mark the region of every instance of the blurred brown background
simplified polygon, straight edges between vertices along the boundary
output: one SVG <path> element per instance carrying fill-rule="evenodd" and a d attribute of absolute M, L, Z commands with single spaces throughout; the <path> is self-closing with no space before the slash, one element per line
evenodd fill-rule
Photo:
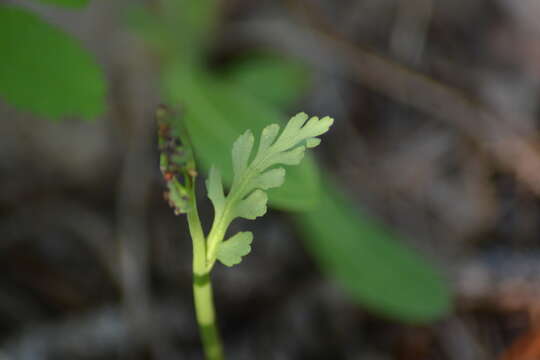
<path fill-rule="evenodd" d="M 264 49 L 302 61 L 311 72 L 310 85 L 302 99 L 286 110 L 288 115 L 299 111 L 334 116 L 336 125 L 326 138 L 318 159 L 356 203 L 396 232 L 446 274 L 455 304 L 450 314 L 434 323 L 415 327 L 374 314 L 355 303 L 320 272 L 303 245 L 287 213 L 273 211 L 250 227 L 258 234 L 252 254 L 234 270 L 219 268 L 214 275 L 218 312 L 229 359 L 488 360 L 492 359 L 521 360 L 540 359 L 540 335 L 536 334 L 540 277 L 540 151 L 537 138 L 540 73 L 540 3 L 536 0 L 411 0 L 312 0 L 270 1 L 222 0 L 220 21 L 209 52 L 208 65 L 217 72 L 234 58 L 252 49 Z M 94 1 L 85 9 L 74 11 L 15 1 L 5 3 L 23 4 L 80 39 L 106 70 L 108 85 L 108 113 L 92 122 L 79 121 L 49 122 L 0 103 L 0 359 L 201 359 L 201 353 L 191 302 L 191 246 L 184 219 L 174 216 L 163 200 L 152 114 L 159 101 L 159 60 L 127 25 L 126 12 L 135 4 L 152 7 L 152 1 Z M 202 214 L 212 215 L 207 202 Z"/>

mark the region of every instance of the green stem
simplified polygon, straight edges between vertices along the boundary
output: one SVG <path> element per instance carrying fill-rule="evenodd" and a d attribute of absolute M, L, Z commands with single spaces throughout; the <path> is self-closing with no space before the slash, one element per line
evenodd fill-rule
<path fill-rule="evenodd" d="M 187 214 L 189 228 L 193 243 L 193 284 L 194 300 L 196 315 L 205 355 L 207 360 L 222 360 L 224 359 L 221 341 L 217 326 L 213 299 L 213 295 L 209 271 L 206 262 L 206 242 L 197 209 L 196 202 L 194 184 L 193 182 L 191 197 L 192 206 L 190 211 Z"/>

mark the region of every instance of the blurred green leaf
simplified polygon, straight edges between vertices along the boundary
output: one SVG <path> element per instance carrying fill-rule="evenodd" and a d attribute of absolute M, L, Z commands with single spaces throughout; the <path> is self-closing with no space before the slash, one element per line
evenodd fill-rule
<path fill-rule="evenodd" d="M 257 55 L 246 58 L 234 64 L 229 70 L 226 76 L 226 80 L 236 84 L 250 92 L 259 99 L 279 107 L 289 106 L 299 98 L 307 88 L 308 82 L 308 73 L 306 67 L 299 63 L 274 56 L 264 55 Z"/>
<path fill-rule="evenodd" d="M 176 54 L 182 62 L 199 63 L 216 23 L 218 8 L 216 0 L 158 0 L 153 3 L 151 8 L 137 4 L 130 9 L 127 15 L 127 21 L 132 29 L 165 58 L 170 58 Z"/>
<path fill-rule="evenodd" d="M 183 104 L 186 112 L 183 118 L 192 138 L 197 157 L 203 168 L 208 169 L 213 163 L 221 169 L 224 183 L 231 184 L 233 177 L 229 152 L 234 140 L 247 129 L 251 129 L 255 133 L 259 133 L 266 125 L 274 123 L 281 123 L 284 118 L 277 108 L 269 105 L 241 87 L 216 78 L 195 69 L 180 65 L 167 70 L 163 77 L 167 90 L 173 101 Z M 311 208 L 317 204 L 319 195 L 319 176 L 314 161 L 309 155 L 299 166 L 288 169 L 285 182 L 282 187 L 268 191 L 270 202 L 274 207 L 291 210 L 303 210 Z"/>
<path fill-rule="evenodd" d="M 172 35 L 166 28 L 163 23 L 163 19 L 156 14 L 152 13 L 144 6 L 137 4 L 129 8 L 126 15 L 126 21 L 131 30 L 144 40 L 147 46 L 148 46 L 154 51 L 158 52 L 165 57 L 168 55 L 168 47 L 175 42 L 171 37 Z"/>
<path fill-rule="evenodd" d="M 327 183 L 322 192 L 318 170 L 312 158 L 308 156 L 301 165 L 287 170 L 286 182 L 282 187 L 269 191 L 271 206 L 289 210 L 311 210 L 295 216 L 305 235 L 305 243 L 326 273 L 337 279 L 356 301 L 382 314 L 411 322 L 424 322 L 433 320 L 449 309 L 449 295 L 445 283 L 432 267 L 407 247 L 403 246 L 387 229 L 356 210 Z M 258 134 L 267 124 L 279 123 L 285 118 L 278 108 L 291 104 L 301 95 L 305 81 L 303 71 L 295 64 L 269 57 L 247 59 L 233 66 L 222 78 L 194 64 L 190 55 L 179 51 L 168 51 L 166 58 L 166 65 L 162 75 L 164 90 L 171 101 L 185 106 L 185 121 L 192 137 L 197 157 L 202 166 L 207 169 L 213 163 L 221 167 L 224 181 L 230 185 L 233 177 L 231 166 L 227 166 L 229 150 L 235 138 L 248 129 Z M 189 37 L 190 30 L 188 25 L 183 33 Z M 196 34 L 202 29 L 197 27 Z"/>
<path fill-rule="evenodd" d="M 36 0 L 38 1 L 50 4 L 68 7 L 71 7 L 78 8 L 86 6 L 89 2 L 89 0 Z"/>
<path fill-rule="evenodd" d="M 332 190 L 324 193 L 317 209 L 298 215 L 297 219 L 305 236 L 305 244 L 314 255 L 326 273 L 337 280 L 358 302 L 379 313 L 406 321 L 420 323 L 436 319 L 449 310 L 449 294 L 445 283 L 432 267 L 408 248 L 400 244 L 397 239 L 389 230 L 360 213 L 336 191 Z"/>
<path fill-rule="evenodd" d="M 321 192 L 319 174 L 314 162 L 310 159 L 307 166 L 288 169 L 285 185 L 277 191 L 271 192 L 270 198 L 272 206 L 290 210 L 312 210 L 296 216 L 305 235 L 306 244 L 326 272 L 340 282 L 356 301 L 382 314 L 411 322 L 425 322 L 441 316 L 449 308 L 449 294 L 444 282 L 432 267 L 412 251 L 399 243 L 397 238 L 386 229 L 355 209 L 333 190 L 333 186 L 327 184 Z M 267 106 L 266 102 L 255 98 L 255 92 L 246 92 L 243 87 L 218 81 L 212 76 L 192 70 L 188 71 L 182 67 L 165 75 L 165 82 L 169 84 L 169 92 L 186 105 L 185 120 L 192 136 L 197 155 L 204 165 L 225 164 L 233 139 L 246 129 L 251 129 L 256 133 L 267 124 L 277 122 L 282 117 L 274 106 Z M 225 180 L 230 184 L 232 180 L 231 166 L 223 166 Z"/>
<path fill-rule="evenodd" d="M 7 102 L 19 108 L 28 110 L 38 115 L 54 119 L 67 116 L 77 116 L 92 118 L 102 113 L 105 107 L 105 86 L 103 74 L 88 52 L 82 48 L 76 40 L 56 27 L 44 22 L 35 15 L 18 7 L 0 6 L 0 96 Z"/>

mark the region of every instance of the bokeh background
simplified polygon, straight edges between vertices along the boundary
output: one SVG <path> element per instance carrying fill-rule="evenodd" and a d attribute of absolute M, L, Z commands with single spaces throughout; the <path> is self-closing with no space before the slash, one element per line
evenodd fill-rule
<path fill-rule="evenodd" d="M 202 177 L 211 161 L 227 169 L 231 142 L 246 128 L 257 129 L 300 112 L 336 118 L 335 124 L 303 169 L 291 173 L 285 189 L 271 197 L 273 208 L 263 219 L 235 223 L 232 230 L 251 229 L 255 235 L 252 253 L 233 269 L 217 266 L 213 278 L 218 316 L 228 359 L 501 360 L 540 360 L 539 304 L 540 288 L 540 151 L 537 134 L 540 81 L 540 3 L 536 0 L 283 0 L 279 1 L 213 0 L 32 0 L 0 2 L 0 360 L 202 359 L 191 297 L 191 245 L 184 216 L 175 216 L 162 197 L 164 186 L 159 169 L 154 110 L 160 102 L 179 106 L 194 140 Z M 211 222 L 212 211 L 201 185 L 200 204 L 204 223 Z"/>

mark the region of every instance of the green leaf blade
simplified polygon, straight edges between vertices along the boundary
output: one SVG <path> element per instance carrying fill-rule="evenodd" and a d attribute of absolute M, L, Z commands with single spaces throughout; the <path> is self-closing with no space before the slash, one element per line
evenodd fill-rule
<path fill-rule="evenodd" d="M 283 184 L 285 180 L 285 176 L 286 172 L 284 168 L 278 167 L 280 168 L 276 168 L 266 171 L 265 173 L 261 174 L 255 178 L 254 183 L 254 187 L 264 190 L 279 187 Z"/>
<path fill-rule="evenodd" d="M 248 163 L 254 143 L 254 137 L 251 131 L 249 129 L 243 134 L 234 142 L 232 152 L 233 173 L 235 174 L 235 182 L 237 182 L 239 178 L 246 170 L 248 166 Z"/>
<path fill-rule="evenodd" d="M 313 138 L 317 136 L 321 135 L 327 132 L 332 125 L 334 121 L 334 119 L 328 116 L 326 116 L 321 119 L 317 117 L 311 118 L 303 129 L 302 136 L 305 138 Z"/>
<path fill-rule="evenodd" d="M 292 117 L 285 127 L 283 131 L 279 137 L 274 145 L 277 151 L 283 151 L 287 149 L 292 147 L 298 143 L 298 139 L 302 125 L 308 120 L 309 116 L 305 113 L 301 112 Z"/>
<path fill-rule="evenodd" d="M 249 220 L 253 220 L 264 215 L 267 210 L 267 206 L 266 206 L 268 198 L 266 193 L 263 191 L 258 189 L 254 191 L 244 199 L 240 200 L 239 202 L 234 205 L 233 216 L 230 220 L 232 220 L 236 217 L 244 218 Z"/>
<path fill-rule="evenodd" d="M 209 176 L 206 182 L 207 191 L 208 197 L 211 201 L 214 207 L 216 216 L 218 216 L 222 213 L 225 203 L 225 198 L 221 176 L 220 171 L 216 167 L 212 166 L 209 172 Z"/>
<path fill-rule="evenodd" d="M 279 132 L 280 126 L 277 124 L 271 124 L 263 129 L 261 133 L 260 139 L 259 146 L 256 157 L 254 161 L 259 161 L 263 155 L 267 152 L 270 147 L 275 140 Z"/>
<path fill-rule="evenodd" d="M 251 249 L 251 245 L 253 238 L 253 234 L 250 232 L 239 232 L 229 239 L 220 244 L 217 253 L 217 259 L 226 266 L 231 267 L 240 263 L 243 257 L 250 253 Z"/>
<path fill-rule="evenodd" d="M 321 139 L 317 138 L 311 138 L 307 140 L 306 141 L 306 147 L 309 148 L 313 148 L 317 146 L 321 143 Z"/>
<path fill-rule="evenodd" d="M 297 165 L 301 162 L 304 157 L 306 148 L 302 145 L 291 150 L 273 154 L 260 164 L 261 168 L 267 168 L 278 164 L 289 165 Z"/>
<path fill-rule="evenodd" d="M 277 151 L 284 151 L 298 145 L 300 143 L 304 142 L 309 143 L 310 147 L 315 147 L 318 143 L 315 137 L 326 133 L 334 122 L 333 118 L 327 116 L 321 119 L 315 116 L 311 118 L 306 122 L 308 115 L 304 113 L 299 113 L 292 118 L 272 147 Z"/>
<path fill-rule="evenodd" d="M 305 235 L 306 245 L 321 266 L 323 271 L 338 281 L 352 298 L 374 312 L 410 323 L 425 323 L 438 319 L 450 310 L 450 297 L 446 283 L 434 268 L 411 250 L 398 242 L 396 237 L 381 225 L 371 220 L 364 214 L 359 214 L 344 197 L 334 192 L 325 193 L 321 201 L 322 207 L 300 214 L 297 218 Z"/>
<path fill-rule="evenodd" d="M 0 13 L 0 96 L 9 104 L 47 118 L 58 119 L 62 117 L 77 116 L 90 119 L 100 115 L 105 110 L 105 83 L 103 74 L 90 54 L 80 46 L 76 40 L 56 27 L 44 22 L 35 15 L 21 8 L 1 5 Z"/>
<path fill-rule="evenodd" d="M 309 75 L 306 66 L 302 63 L 280 57 L 267 54 L 254 54 L 246 58 L 239 61 L 232 66 L 226 76 L 228 82 L 235 84 L 244 88 L 250 93 L 269 104 L 282 108 L 290 106 L 307 90 L 309 83 Z"/>

